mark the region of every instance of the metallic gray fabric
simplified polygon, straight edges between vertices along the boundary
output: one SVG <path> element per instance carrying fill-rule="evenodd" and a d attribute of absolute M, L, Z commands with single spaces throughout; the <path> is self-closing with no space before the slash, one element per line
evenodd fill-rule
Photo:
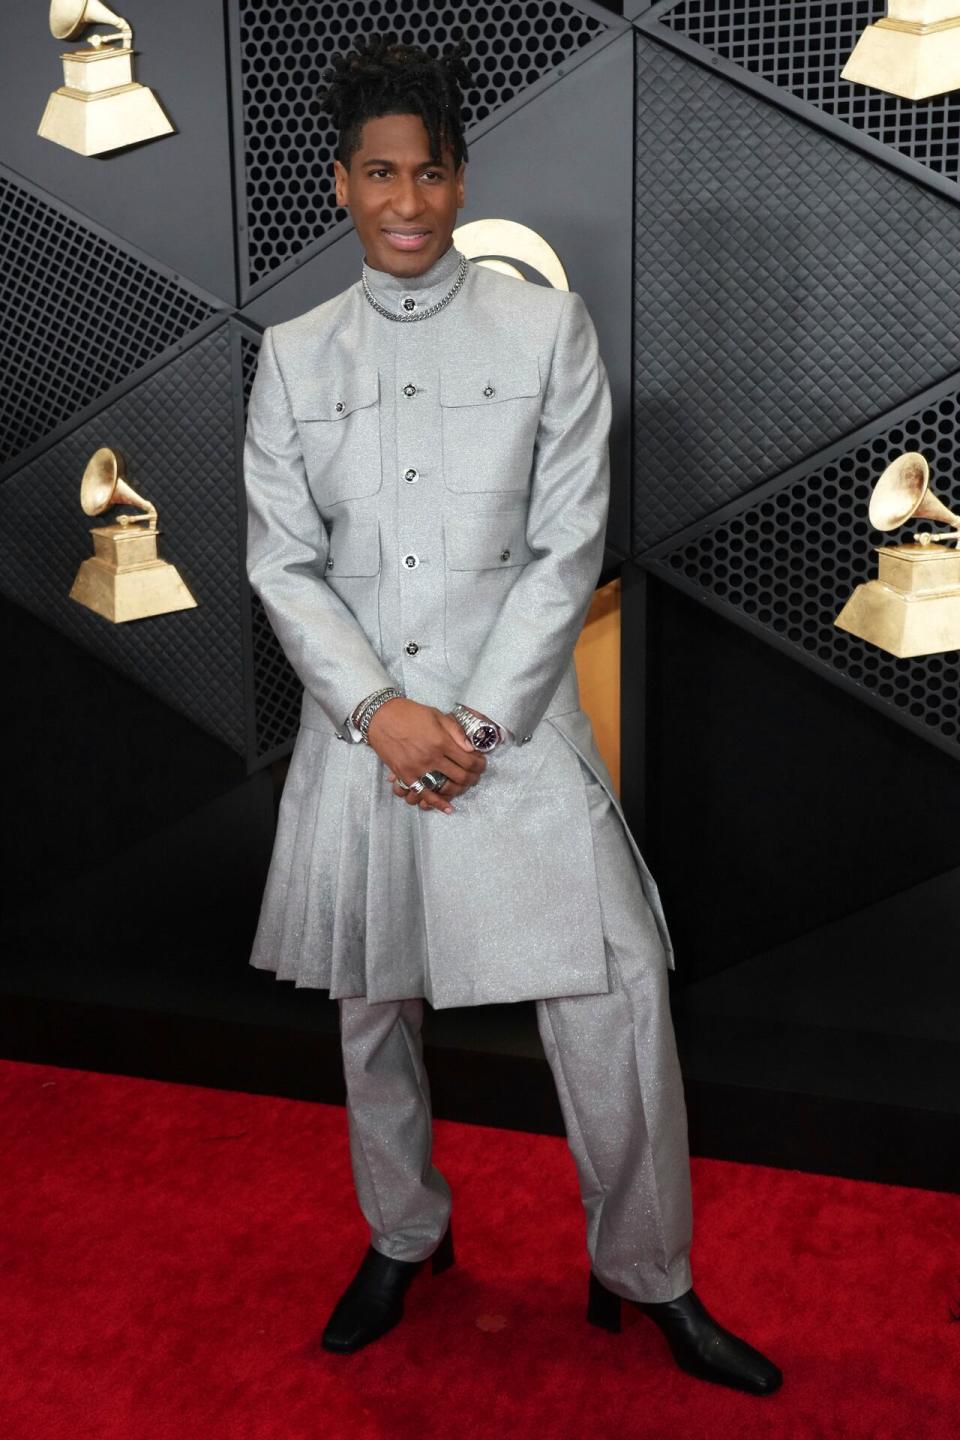
<path fill-rule="evenodd" d="M 670 1300 L 690 1289 L 691 1206 L 685 1106 L 669 1008 L 664 950 L 655 919 L 644 896 L 622 828 L 604 787 L 584 769 L 597 862 L 610 983 L 609 993 L 537 1001 L 538 1027 L 556 1084 L 585 1209 L 587 1250 L 596 1273 L 614 1292 L 638 1300 Z M 376 1248 L 396 1259 L 419 1260 L 432 1252 L 443 1235 L 451 1207 L 449 1186 L 432 1162 L 429 1091 L 420 1048 L 421 1000 L 373 1004 L 349 997 L 339 1003 L 352 1159 L 357 1196 Z"/>
<path fill-rule="evenodd" d="M 377 1001 L 426 996 L 436 1007 L 603 992 L 608 979 L 583 763 L 603 784 L 627 837 L 671 965 L 672 949 L 657 890 L 626 823 L 580 702 L 572 654 L 600 570 L 608 505 L 609 390 L 592 323 L 580 297 L 529 284 L 471 264 L 463 288 L 447 308 L 421 323 L 397 324 L 373 311 L 358 283 L 312 311 L 266 330 L 249 408 L 244 464 L 249 511 L 247 570 L 286 654 L 305 685 L 301 726 L 290 766 L 251 964 L 301 984 Z M 494 751 L 480 783 L 454 801 L 454 815 L 411 807 L 393 795 L 376 752 L 337 737 L 346 716 L 363 696 L 388 683 L 445 711 L 459 700 L 511 729 L 519 742 Z M 448 290 L 460 260 L 452 248 L 423 275 L 403 282 L 384 272 L 368 271 L 377 298 L 397 309 L 406 294 L 427 307 Z"/>

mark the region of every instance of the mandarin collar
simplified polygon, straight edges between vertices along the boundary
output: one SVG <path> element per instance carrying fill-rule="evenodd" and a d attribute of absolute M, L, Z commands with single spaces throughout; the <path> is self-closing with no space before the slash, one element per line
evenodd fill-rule
<path fill-rule="evenodd" d="M 437 302 L 452 288 L 462 259 L 461 253 L 452 243 L 445 252 L 425 271 L 418 275 L 403 277 L 372 267 L 364 260 L 363 267 L 369 287 L 376 299 L 387 308 L 402 313 L 404 297 L 411 296 L 416 302 L 417 310 Z"/>

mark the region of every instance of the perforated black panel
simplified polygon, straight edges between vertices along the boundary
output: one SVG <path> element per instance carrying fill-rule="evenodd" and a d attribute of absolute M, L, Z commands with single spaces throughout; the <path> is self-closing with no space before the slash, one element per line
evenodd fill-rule
<path fill-rule="evenodd" d="M 955 652 L 900 660 L 836 628 L 832 623 L 857 584 L 876 577 L 877 558 L 871 546 L 897 543 L 929 525 L 915 521 L 892 533 L 872 532 L 866 514 L 872 489 L 887 463 L 903 450 L 921 450 L 930 462 L 932 487 L 951 509 L 960 504 L 960 378 L 947 395 L 893 424 L 880 425 L 875 436 L 845 453 L 793 477 L 787 484 L 725 515 L 721 524 L 705 524 L 693 538 L 657 559 L 654 566 L 713 596 L 721 605 L 769 630 L 828 669 L 838 672 L 960 750 L 960 660 Z"/>
<path fill-rule="evenodd" d="M 259 761 L 283 751 L 294 740 L 299 724 L 303 686 L 287 660 L 273 630 L 259 597 L 250 591 L 252 644 L 255 739 L 255 755 Z M 256 370 L 260 346 L 245 336 L 241 338 L 244 408 L 245 414 Z"/>
<path fill-rule="evenodd" d="M 0 591 L 88 649 L 242 754 L 245 748 L 236 476 L 234 470 L 234 416 L 229 328 L 226 323 L 16 472 L 0 489 Z M 198 603 L 197 608 L 115 625 L 68 597 L 79 563 L 92 553 L 89 531 L 95 523 L 80 510 L 80 480 L 91 453 L 103 444 L 118 446 L 127 458 L 130 484 L 158 507 L 160 527 L 159 555 L 175 564 Z"/>
<path fill-rule="evenodd" d="M 336 207 L 331 170 L 336 134 L 315 103 L 323 72 L 334 53 L 346 51 L 370 32 L 392 32 L 404 43 L 421 44 L 438 53 L 462 32 L 470 40 L 477 85 L 465 93 L 464 119 L 469 126 L 490 115 L 606 29 L 602 21 L 561 0 L 522 0 L 501 4 L 409 3 L 405 0 L 343 0 L 339 3 L 278 3 L 274 0 L 240 0 L 240 55 L 246 182 L 248 282 L 252 284 L 331 229 L 347 212 Z"/>
<path fill-rule="evenodd" d="M 773 84 L 914 161 L 955 181 L 960 170 L 960 95 L 956 92 L 916 103 L 842 80 L 839 76 L 864 28 L 887 13 L 884 0 L 845 0 L 841 3 L 826 3 L 822 0 L 797 0 L 793 3 L 751 3 L 747 0 L 681 0 L 653 13 L 662 24 Z"/>
<path fill-rule="evenodd" d="M 192 293 L 0 173 L 0 311 L 5 319 L 0 331 L 0 463 L 8 461 L 149 361 L 214 313 L 213 308 Z"/>
<path fill-rule="evenodd" d="M 957 366 L 956 315 L 960 306 L 960 270 L 943 259 L 960 253 L 960 211 L 953 203 L 665 47 L 637 35 L 638 106 L 634 402 L 636 471 L 633 544 L 637 554 L 953 373 Z"/>

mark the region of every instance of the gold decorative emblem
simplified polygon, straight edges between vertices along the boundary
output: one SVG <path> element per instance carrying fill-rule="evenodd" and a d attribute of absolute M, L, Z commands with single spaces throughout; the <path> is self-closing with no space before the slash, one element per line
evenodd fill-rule
<path fill-rule="evenodd" d="M 910 542 L 876 548 L 879 556 L 878 578 L 856 587 L 834 624 L 900 658 L 960 650 L 960 517 L 948 509 L 929 488 L 929 463 L 920 452 L 906 452 L 887 466 L 873 490 L 868 515 L 874 530 L 894 531 L 913 517 L 954 527 L 946 532 L 918 532 Z M 948 551 L 939 547 L 952 544 L 954 548 Z"/>
<path fill-rule="evenodd" d="M 158 526 L 156 508 L 126 483 L 122 454 L 109 447 L 100 447 L 86 465 L 81 485 L 81 506 L 87 515 L 98 515 L 118 504 L 132 505 L 145 512 L 140 515 L 120 515 L 116 524 L 92 529 L 94 555 L 81 563 L 69 596 L 115 623 L 196 607 L 197 603 L 174 566 L 158 557 L 157 546 Z"/>
<path fill-rule="evenodd" d="M 912 100 L 919 100 L 960 87 L 960 0 L 889 0 L 886 16 L 865 29 L 842 72 L 842 78 Z"/>
<path fill-rule="evenodd" d="M 58 39 L 76 38 L 91 23 L 117 26 L 111 35 L 92 34 L 88 46 L 62 53 L 64 84 L 50 95 L 37 134 L 85 156 L 95 155 L 171 133 L 174 129 L 151 89 L 133 81 L 133 34 L 130 24 L 98 0 L 51 0 L 49 19 L 51 33 Z"/>
<path fill-rule="evenodd" d="M 525 278 L 512 261 L 523 263 L 543 277 L 555 289 L 570 290 L 563 264 L 554 250 L 537 232 L 520 223 L 503 219 L 484 219 L 466 223 L 453 232 L 453 244 L 466 256 L 484 266 L 519 279 Z"/>

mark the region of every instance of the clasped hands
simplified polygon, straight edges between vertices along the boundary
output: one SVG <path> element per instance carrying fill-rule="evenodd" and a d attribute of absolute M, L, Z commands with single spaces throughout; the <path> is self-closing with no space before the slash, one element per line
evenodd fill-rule
<path fill-rule="evenodd" d="M 435 808 L 451 814 L 454 808 L 449 801 L 477 782 L 486 767 L 487 757 L 475 749 L 453 716 L 436 708 L 405 697 L 395 697 L 380 706 L 371 718 L 367 732 L 367 740 L 386 766 L 394 795 L 424 809 Z M 441 770 L 449 779 L 440 793 L 427 789 L 419 793 L 405 791 L 397 782 L 398 776 L 411 782 L 433 769 Z"/>

